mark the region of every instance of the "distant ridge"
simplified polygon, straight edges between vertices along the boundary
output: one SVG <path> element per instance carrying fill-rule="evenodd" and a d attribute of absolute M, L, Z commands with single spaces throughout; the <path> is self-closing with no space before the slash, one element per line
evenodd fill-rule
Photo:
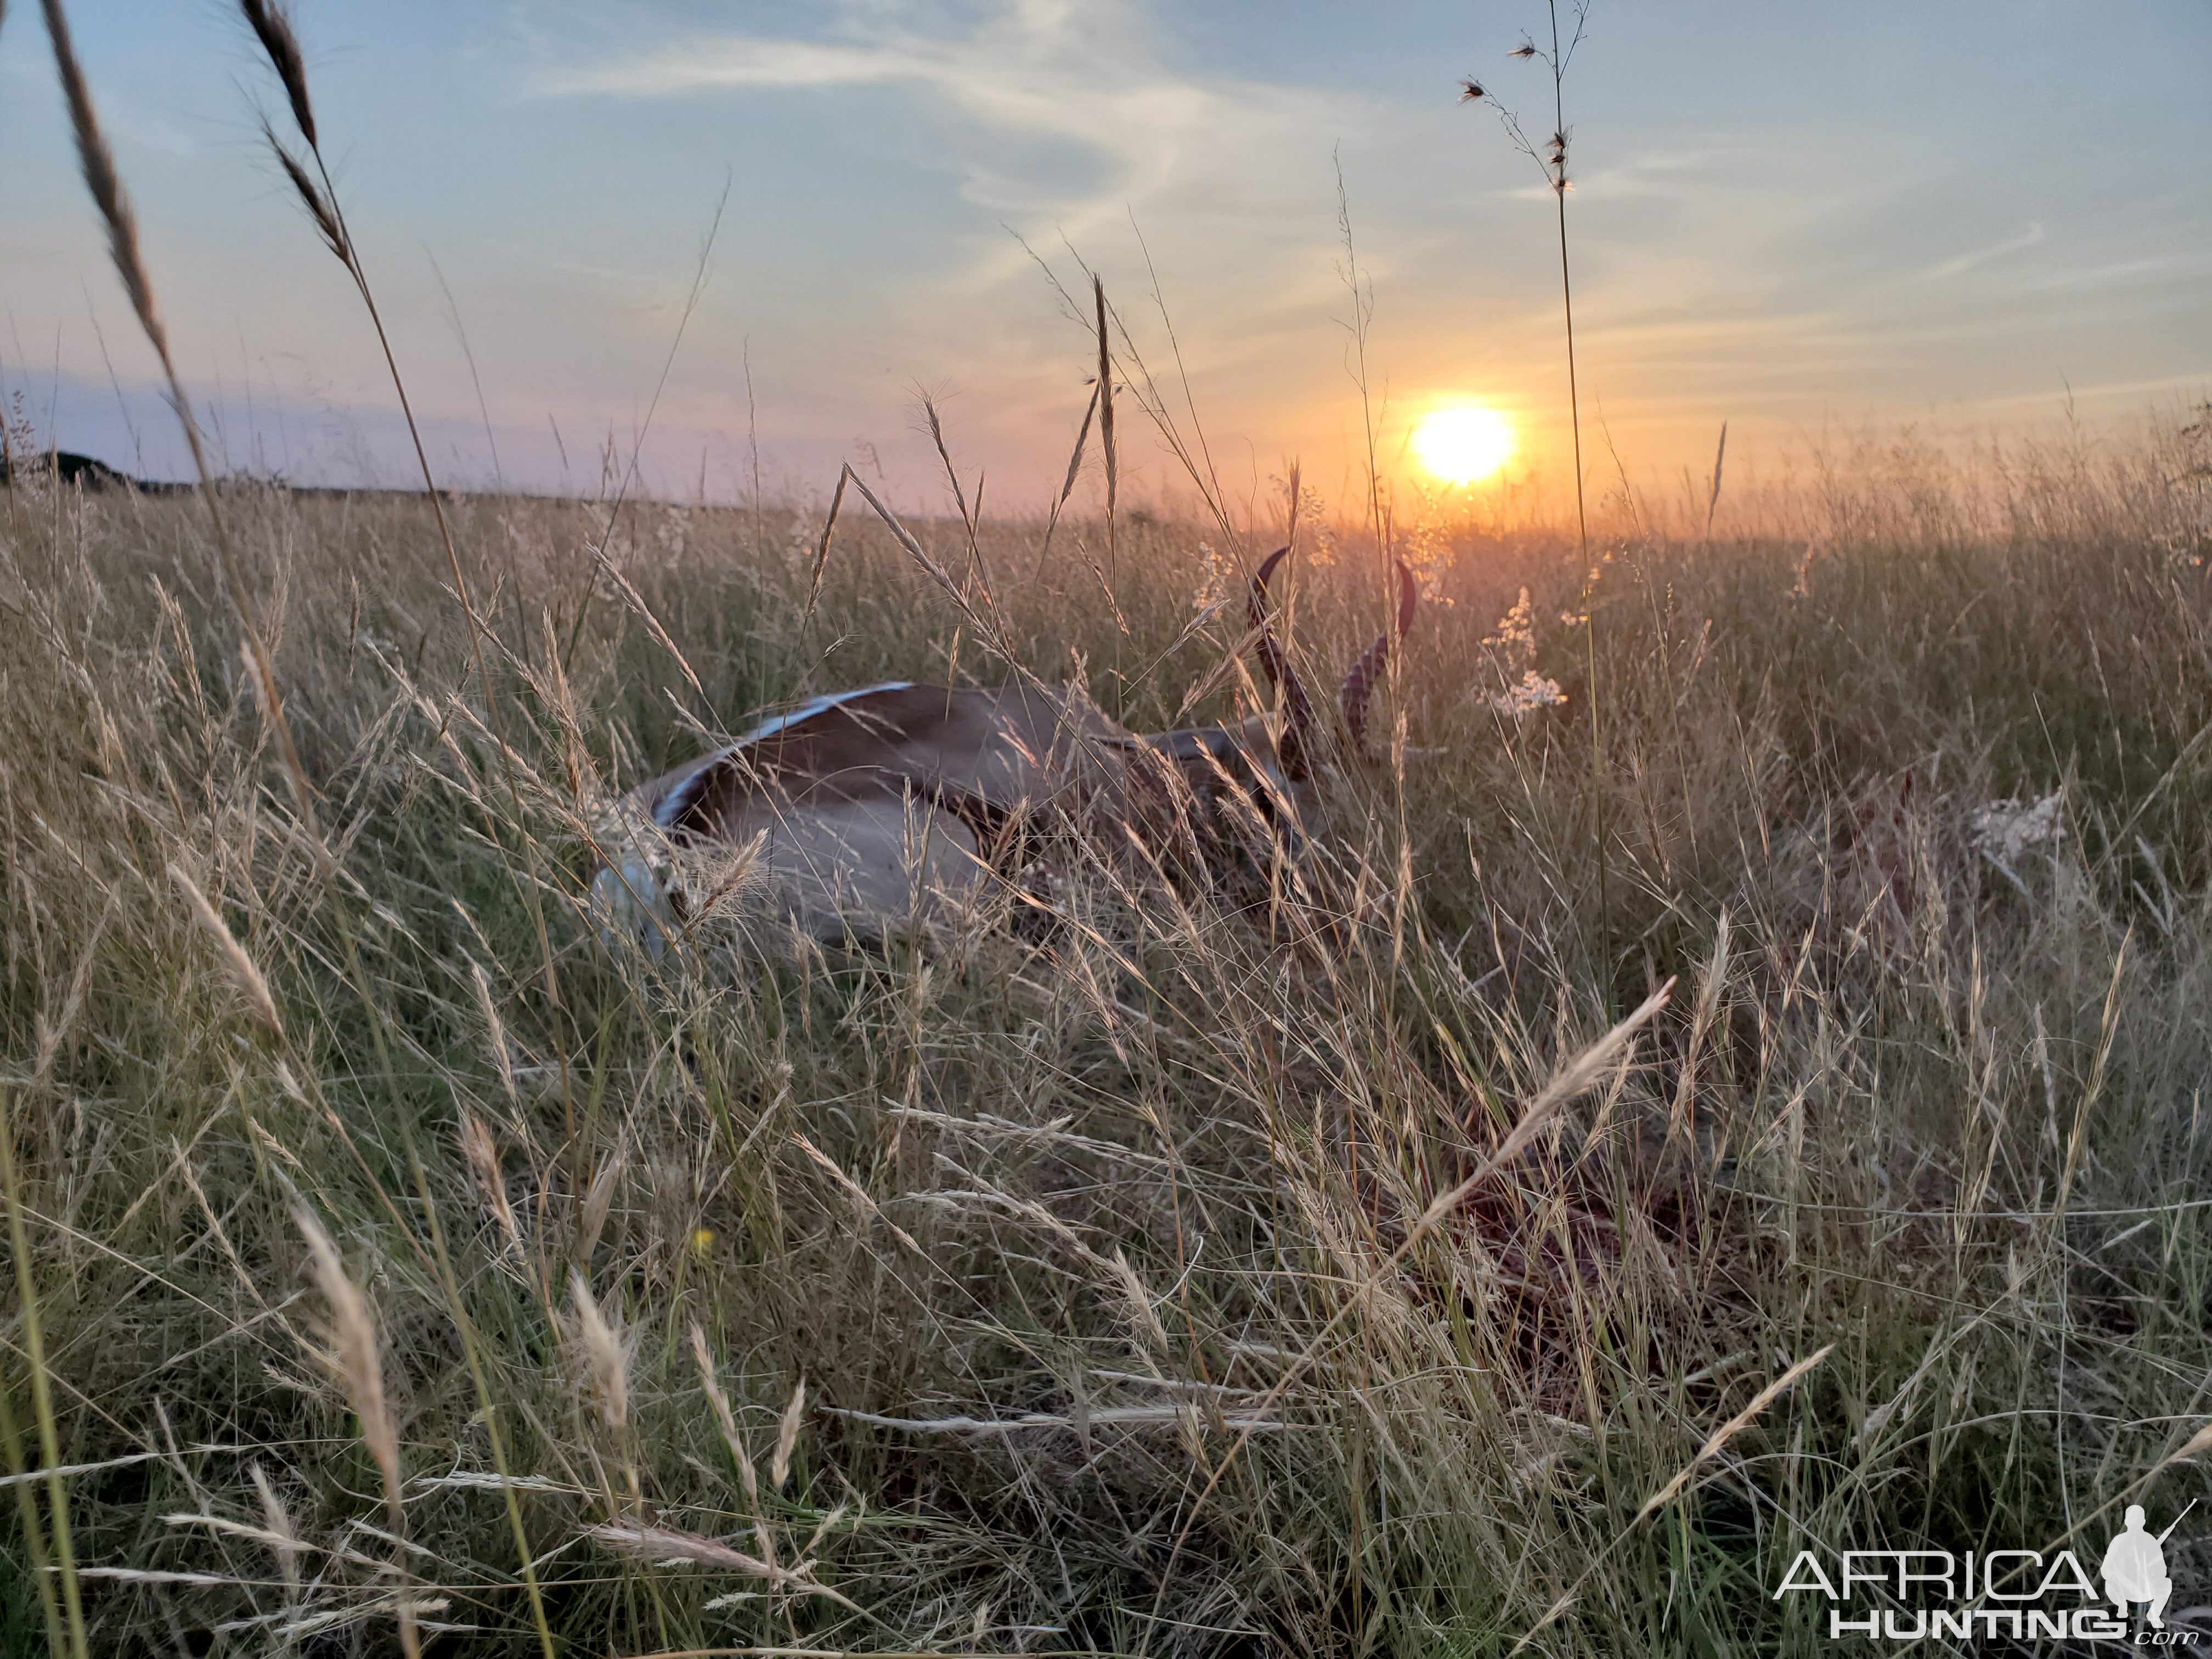
<path fill-rule="evenodd" d="M 34 453 L 26 457 L 0 456 L 0 486 L 12 487 L 17 478 L 54 477 L 88 490 L 128 488 L 149 495 L 173 494 L 189 487 L 182 484 L 136 479 L 94 457 L 56 449 Z"/>
<path fill-rule="evenodd" d="M 50 449 L 0 457 L 0 488 L 11 488 L 16 481 L 58 477 L 64 484 L 75 484 L 88 491 L 127 489 L 150 495 L 188 494 L 197 487 L 190 483 L 140 479 L 124 472 L 97 458 L 73 452 Z M 307 497 L 383 496 L 421 497 L 422 491 L 371 486 L 295 485 L 278 478 L 258 478 L 234 476 L 216 480 L 218 484 L 236 484 L 280 489 L 291 495 Z M 447 500 L 460 500 L 475 492 L 447 489 L 441 492 Z"/>

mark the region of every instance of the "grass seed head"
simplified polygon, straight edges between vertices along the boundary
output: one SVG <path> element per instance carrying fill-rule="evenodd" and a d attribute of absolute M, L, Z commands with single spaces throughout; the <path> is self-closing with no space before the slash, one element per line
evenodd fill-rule
<path fill-rule="evenodd" d="M 627 1163 L 627 1142 L 621 1142 L 599 1167 L 585 1194 L 579 1221 L 580 1231 L 578 1248 L 581 1263 L 587 1264 L 601 1237 L 619 1181 Z"/>
<path fill-rule="evenodd" d="M 770 1467 L 771 1484 L 780 1492 L 785 1486 L 789 1474 L 791 1459 L 796 1445 L 803 1418 L 807 1389 L 803 1373 L 798 1380 L 781 1419 Z"/>
<path fill-rule="evenodd" d="M 572 1271 L 571 1285 L 578 1343 L 602 1419 L 609 1429 L 619 1431 L 629 1419 L 629 1356 L 616 1333 L 602 1314 L 581 1273 Z"/>
<path fill-rule="evenodd" d="M 300 1581 L 297 1563 L 301 1545 L 289 1516 L 262 1465 L 257 1460 L 248 1464 L 248 1473 L 260 1501 L 268 1531 L 274 1541 L 271 1545 L 289 1594 L 295 1598 L 300 1591 Z"/>
<path fill-rule="evenodd" d="M 516 1104 L 518 1098 L 513 1054 L 487 974 L 481 964 L 471 960 L 471 983 L 477 999 L 478 1009 L 485 1022 L 487 1045 L 510 1105 Z"/>
<path fill-rule="evenodd" d="M 241 7 L 247 22 L 269 58 L 284 89 L 300 132 L 312 149 L 317 143 L 315 119 L 309 95 L 303 55 L 285 9 L 275 0 L 241 0 Z"/>
<path fill-rule="evenodd" d="M 388 1510 L 396 1529 L 401 1513 L 401 1474 L 396 1428 L 386 1401 L 378 1339 L 367 1299 L 346 1272 L 334 1243 L 313 1212 L 302 1206 L 295 1211 L 295 1220 L 310 1248 L 313 1273 L 331 1312 L 334 1366 L 359 1423 L 362 1437 L 384 1478 Z"/>
<path fill-rule="evenodd" d="M 1171 1351 L 1169 1339 L 1149 1293 L 1136 1269 L 1127 1260 L 1121 1248 L 1116 1245 L 1111 1261 L 1115 1277 L 1135 1329 L 1158 1355 L 1165 1356 Z"/>
<path fill-rule="evenodd" d="M 755 1468 L 738 1431 L 730 1404 L 720 1383 L 702 1327 L 695 1321 L 690 1324 L 689 1334 L 693 1355 L 720 1431 L 737 1470 L 749 1503 L 757 1507 L 758 1493 Z"/>
<path fill-rule="evenodd" d="M 111 257 L 144 332 L 166 362 L 167 342 L 143 256 L 135 212 L 100 124 L 82 68 L 76 58 L 64 9 L 58 0 L 42 0 L 43 10 L 76 143 L 84 181 L 107 230 Z"/>
<path fill-rule="evenodd" d="M 508 1200 L 499 1149 L 489 1127 L 476 1114 L 464 1111 L 461 1117 L 460 1142 L 464 1156 L 483 1201 L 512 1248 L 520 1248 L 519 1227 Z"/>
<path fill-rule="evenodd" d="M 613 1552 L 648 1564 L 665 1566 L 695 1565 L 715 1567 L 769 1579 L 782 1579 L 793 1576 L 712 1538 L 667 1528 L 601 1524 L 588 1528 L 587 1535 Z"/>
<path fill-rule="evenodd" d="M 254 1018 L 280 1040 L 285 1029 L 265 978 L 196 883 L 179 864 L 169 864 L 168 873 L 181 892 L 196 922 L 216 945 L 228 974 Z"/>
<path fill-rule="evenodd" d="M 307 212 L 326 247 L 343 260 L 349 256 L 343 226 L 326 193 L 264 120 L 261 125 L 264 140 Z"/>

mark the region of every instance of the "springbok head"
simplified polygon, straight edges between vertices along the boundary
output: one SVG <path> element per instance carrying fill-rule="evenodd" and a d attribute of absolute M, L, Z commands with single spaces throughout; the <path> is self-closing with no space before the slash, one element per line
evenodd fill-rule
<path fill-rule="evenodd" d="M 1317 805 L 1313 788 L 1314 763 L 1323 743 L 1310 697 L 1267 617 L 1272 574 L 1291 551 L 1287 545 L 1273 553 L 1255 571 L 1248 594 L 1247 609 L 1258 658 L 1281 707 L 1279 722 L 1265 714 L 1250 714 L 1235 726 L 1189 728 L 1132 739 L 1176 763 L 1194 791 L 1210 800 L 1224 781 L 1252 793 L 1262 813 L 1289 814 L 1285 827 L 1294 835 L 1299 823 L 1312 819 Z M 1398 640 L 1412 629 L 1419 594 L 1411 571 L 1401 562 L 1395 565 L 1399 592 L 1394 621 L 1349 667 L 1339 687 L 1338 702 L 1353 757 L 1365 758 L 1369 708 Z"/>
<path fill-rule="evenodd" d="M 1300 856 L 1319 815 L 1315 765 L 1324 743 L 1313 704 L 1268 618 L 1269 580 L 1290 550 L 1274 552 L 1254 574 L 1246 602 L 1257 653 L 1281 710 L 1230 724 L 1136 735 L 1108 718 L 1077 688 L 1019 681 L 983 689 L 892 683 L 819 696 L 635 791 L 623 802 L 621 841 L 592 884 L 603 914 L 657 942 L 667 928 L 730 891 L 768 888 L 802 929 L 824 938 L 896 930 L 981 896 L 989 884 L 1012 875 L 1054 837 L 1083 834 L 1109 851 L 1135 839 L 1164 857 L 1244 862 L 1261 851 Z M 1397 641 L 1412 625 L 1419 592 L 1402 563 L 1394 623 L 1352 663 L 1338 691 L 1352 755 L 1364 757 L 1369 705 Z M 657 870 L 666 851 L 705 863 L 702 878 L 672 884 Z"/>

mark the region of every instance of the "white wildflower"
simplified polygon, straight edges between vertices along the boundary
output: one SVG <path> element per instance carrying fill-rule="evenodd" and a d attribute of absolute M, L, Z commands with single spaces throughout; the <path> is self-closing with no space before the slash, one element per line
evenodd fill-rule
<path fill-rule="evenodd" d="M 1516 603 L 1497 625 L 1497 634 L 1481 642 L 1486 647 L 1495 647 L 1509 662 L 1517 659 L 1524 662 L 1533 658 L 1535 648 L 1533 604 L 1528 588 L 1522 587 Z"/>
<path fill-rule="evenodd" d="M 1526 672 L 1519 681 L 1508 685 L 1504 691 L 1491 696 L 1490 703 L 1500 713 L 1517 720 L 1538 708 L 1562 704 L 1567 701 L 1566 694 L 1556 681 L 1531 669 Z"/>
<path fill-rule="evenodd" d="M 1537 647 L 1534 605 L 1529 592 L 1522 588 L 1516 603 L 1498 622 L 1495 635 L 1482 641 L 1499 676 L 1502 690 L 1487 695 L 1486 701 L 1496 712 L 1516 721 L 1537 709 L 1565 702 L 1566 695 L 1555 679 L 1538 672 L 1534 664 Z"/>

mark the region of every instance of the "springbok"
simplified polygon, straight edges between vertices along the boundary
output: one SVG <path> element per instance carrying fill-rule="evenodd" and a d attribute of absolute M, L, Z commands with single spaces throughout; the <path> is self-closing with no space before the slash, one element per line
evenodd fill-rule
<path fill-rule="evenodd" d="M 1029 682 L 970 689 L 893 682 L 816 697 L 629 793 L 618 811 L 627 848 L 596 872 L 591 890 L 602 917 L 626 921 L 658 950 L 665 925 L 684 921 L 685 886 L 656 874 L 653 848 L 728 853 L 727 876 L 708 878 L 710 908 L 726 887 L 769 888 L 803 931 L 824 939 L 875 933 L 975 899 L 1032 855 L 1039 831 L 1135 833 L 1159 860 L 1194 857 L 1213 866 L 1278 847 L 1297 851 L 1314 812 L 1313 763 L 1318 741 L 1312 703 L 1267 619 L 1267 582 L 1289 548 L 1274 552 L 1253 575 L 1247 603 L 1260 660 L 1282 708 L 1279 727 L 1265 714 L 1224 725 L 1136 735 L 1108 717 L 1076 688 Z M 1343 677 L 1338 702 L 1355 753 L 1364 753 L 1369 704 L 1395 643 L 1413 624 L 1419 590 L 1402 563 L 1395 627 L 1379 635 Z"/>

